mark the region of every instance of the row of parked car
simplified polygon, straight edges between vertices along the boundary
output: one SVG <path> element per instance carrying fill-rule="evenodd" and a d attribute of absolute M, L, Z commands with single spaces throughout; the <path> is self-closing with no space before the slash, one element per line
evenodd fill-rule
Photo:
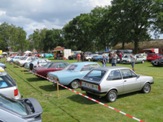
<path fill-rule="evenodd" d="M 136 60 L 135 59 L 135 63 L 144 63 L 145 61 L 149 61 L 151 62 L 153 66 L 163 66 L 163 55 L 154 53 L 147 53 L 149 54 L 143 53 L 138 53 L 140 54 L 135 54 L 134 56 Z M 110 58 L 112 58 L 107 55 L 109 54 L 89 54 L 91 55 L 87 55 L 85 58 L 85 60 L 92 61 L 102 61 L 103 59 L 103 55 L 105 55 L 105 56 L 108 61 L 109 62 L 110 62 Z M 131 63 L 131 60 L 130 53 L 126 54 L 123 54 L 122 59 L 119 59 L 121 58 L 117 56 L 117 63 L 124 63 L 122 64 L 126 63 L 124 64 L 129 63 L 127 64 Z"/>
<path fill-rule="evenodd" d="M 105 96 L 108 101 L 114 102 L 116 99 L 118 95 L 136 91 L 142 91 L 145 93 L 149 93 L 151 89 L 151 84 L 154 82 L 152 77 L 148 76 L 141 76 L 136 74 L 135 72 L 128 68 L 124 67 L 101 67 L 98 62 L 93 62 L 89 61 L 83 62 L 77 62 L 69 64 L 69 63 L 62 61 L 53 62 L 49 61 L 46 61 L 43 63 L 40 62 L 42 65 L 37 66 L 36 67 L 34 62 L 38 62 L 38 61 L 43 60 L 38 58 L 37 58 L 26 64 L 32 64 L 34 65 L 33 69 L 31 69 L 34 74 L 38 77 L 45 78 L 51 81 L 53 81 L 52 82 L 54 86 L 57 82 L 63 85 L 65 85 L 71 87 L 72 89 L 81 88 L 81 90 L 85 90 L 87 94 L 94 94 L 98 96 Z M 31 68 L 29 67 L 25 67 L 29 69 Z"/>
<path fill-rule="evenodd" d="M 36 76 L 40 77 L 40 76 L 50 80 L 53 84 L 58 83 L 71 87 L 73 89 L 79 88 L 84 91 L 89 95 L 92 94 L 94 95 L 106 97 L 106 100 L 112 102 L 116 101 L 118 95 L 124 94 L 136 91 L 141 91 L 144 93 L 149 93 L 151 90 L 151 86 L 154 82 L 153 77 L 149 76 L 143 76 L 137 74 L 129 68 L 123 67 L 102 67 L 96 62 L 87 61 L 85 62 L 77 62 L 69 64 L 69 63 L 61 61 L 55 62 L 46 61 L 41 65 L 34 66 L 34 64 L 33 62 L 37 62 L 42 60 L 38 58 L 27 63 L 33 64 L 33 69 L 32 70 Z M 2 94 L 0 94 L 0 112 L 2 116 L 0 121 L 5 121 L 9 122 L 14 120 L 18 122 L 25 121 L 37 121 L 37 122 L 41 121 L 42 107 L 36 99 L 32 98 L 21 98 L 21 95 L 16 84 L 16 81 L 2 68 L 0 71 L 0 89 Z"/>
<path fill-rule="evenodd" d="M 94 61 L 102 61 L 103 60 L 103 56 L 105 56 L 105 57 L 108 61 L 109 62 L 111 58 L 112 57 L 108 55 L 110 54 L 104 53 L 102 54 L 91 54 L 86 56 L 85 59 L 85 60 Z M 128 54 L 124 54 L 122 55 L 122 59 L 120 59 L 120 58 L 117 54 L 117 62 L 120 63 L 130 63 L 131 62 L 131 58 L 130 55 L 131 55 L 129 52 Z M 144 63 L 145 60 L 146 62 L 147 58 L 146 54 L 142 53 L 134 55 L 136 59 L 136 63 Z"/>
<path fill-rule="evenodd" d="M 69 64 L 62 69 L 57 70 L 57 67 L 55 71 L 48 71 L 48 65 L 53 65 L 51 64 L 58 66 L 57 65 L 65 62 L 50 62 L 45 65 L 46 66 L 37 67 L 33 69 L 34 74 L 39 77 L 48 79 L 49 80 L 54 84 L 58 83 L 72 88 L 73 89 L 81 88 L 81 90 L 85 90 L 88 95 L 92 94 L 102 97 L 100 96 L 105 96 L 108 101 L 112 102 L 116 101 L 118 95 L 123 94 L 124 94 L 136 91 L 141 91 L 144 93 L 149 93 L 151 90 L 151 84 L 153 84 L 154 83 L 153 78 L 154 77 L 148 76 L 137 75 L 135 72 L 128 68 L 124 67 L 102 67 L 96 62 L 77 62 Z"/>
<path fill-rule="evenodd" d="M 41 116 L 43 111 L 41 106 L 39 102 L 34 98 L 22 98 L 22 97 L 18 88 L 16 81 L 1 67 L 0 68 L 0 116 L 0 121 L 3 122 L 14 122 L 12 121 L 19 122 L 41 122 L 42 120 Z"/>

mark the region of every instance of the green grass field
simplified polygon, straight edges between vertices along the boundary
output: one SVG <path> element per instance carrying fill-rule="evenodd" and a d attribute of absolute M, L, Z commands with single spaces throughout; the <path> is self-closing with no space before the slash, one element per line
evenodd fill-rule
<path fill-rule="evenodd" d="M 22 68 L 16 67 L 8 63 L 6 63 L 7 66 L 6 71 L 17 81 L 18 87 L 20 91 L 24 98 L 30 97 L 34 97 L 39 101 L 43 108 L 43 112 L 42 116 L 43 122 L 132 122 L 136 121 L 115 111 L 105 107 L 87 99 L 72 92 L 64 88 L 60 87 L 58 92 L 52 83 L 47 81 L 48 80 L 41 79 L 32 74 L 28 72 L 24 72 Z M 94 96 L 92 97 L 110 106 L 118 109 L 133 116 L 146 122 L 163 122 L 163 115 L 162 117 L 163 111 L 163 67 L 153 67 L 148 61 L 143 64 L 135 64 L 135 70 L 137 74 L 153 76 L 155 82 L 152 86 L 152 91 L 148 94 L 143 94 L 139 92 L 134 93 L 125 95 L 119 96 L 116 102 L 112 103 L 107 102 L 104 98 L 99 98 Z M 118 64 L 118 66 L 122 66 L 131 67 L 130 65 L 126 65 Z M 83 93 L 85 93 L 79 89 L 75 90 Z M 106 64 L 109 65 L 111 64 Z"/>

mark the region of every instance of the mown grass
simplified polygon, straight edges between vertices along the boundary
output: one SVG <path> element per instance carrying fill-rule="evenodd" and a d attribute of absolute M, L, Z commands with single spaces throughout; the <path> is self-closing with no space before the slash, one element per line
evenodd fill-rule
<path fill-rule="evenodd" d="M 41 79 L 32 74 L 28 72 L 24 72 L 22 68 L 17 68 L 10 64 L 6 63 L 7 67 L 6 69 L 9 74 L 17 81 L 18 86 L 21 93 L 25 98 L 29 97 L 33 97 L 37 99 L 43 107 L 43 111 L 42 118 L 43 122 L 132 122 L 136 121 L 121 114 L 115 111 L 98 104 L 89 100 L 70 91 L 64 88 L 60 87 L 60 91 L 57 91 L 56 87 L 52 86 L 52 83 L 47 81 L 48 80 Z M 163 68 L 161 67 L 153 67 L 148 61 L 143 64 L 135 64 L 135 70 L 137 74 L 148 75 L 153 76 L 155 82 L 152 86 L 152 91 L 148 94 L 143 94 L 139 92 L 129 94 L 125 95 L 119 96 L 116 102 L 112 103 L 107 102 L 104 98 L 101 99 L 97 97 L 93 96 L 92 97 L 102 102 L 120 110 L 146 122 L 163 122 L 163 115 L 162 117 L 163 110 L 163 91 L 162 93 L 163 87 L 163 72 L 162 74 Z M 119 64 L 117 65 L 121 66 L 132 67 L 129 65 Z M 75 90 L 83 93 L 85 93 L 79 89 Z M 111 64 L 106 64 L 109 65 Z"/>

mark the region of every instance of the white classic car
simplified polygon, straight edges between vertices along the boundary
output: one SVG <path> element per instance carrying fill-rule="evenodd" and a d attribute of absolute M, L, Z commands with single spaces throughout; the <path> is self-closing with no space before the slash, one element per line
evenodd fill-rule
<path fill-rule="evenodd" d="M 122 57 L 122 61 L 120 62 L 125 63 L 131 63 L 132 60 L 130 56 L 132 54 L 126 54 Z M 144 63 L 145 60 L 144 57 L 141 56 L 137 54 L 138 55 L 134 55 L 135 59 L 135 63 Z"/>

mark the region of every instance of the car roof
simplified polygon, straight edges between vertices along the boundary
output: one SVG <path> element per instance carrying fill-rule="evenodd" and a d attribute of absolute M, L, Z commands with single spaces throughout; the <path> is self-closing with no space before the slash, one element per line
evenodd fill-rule
<path fill-rule="evenodd" d="M 1 66 L 0 68 L 0 72 L 4 72 L 5 71 Z"/>
<path fill-rule="evenodd" d="M 89 62 L 76 62 L 71 64 L 79 64 L 83 65 L 88 64 L 99 64 L 96 62 L 91 62 L 87 61 Z"/>
<path fill-rule="evenodd" d="M 109 66 L 107 67 L 98 67 L 93 69 L 98 70 L 105 70 L 105 71 L 117 69 L 131 69 L 127 67 L 115 66 Z"/>

